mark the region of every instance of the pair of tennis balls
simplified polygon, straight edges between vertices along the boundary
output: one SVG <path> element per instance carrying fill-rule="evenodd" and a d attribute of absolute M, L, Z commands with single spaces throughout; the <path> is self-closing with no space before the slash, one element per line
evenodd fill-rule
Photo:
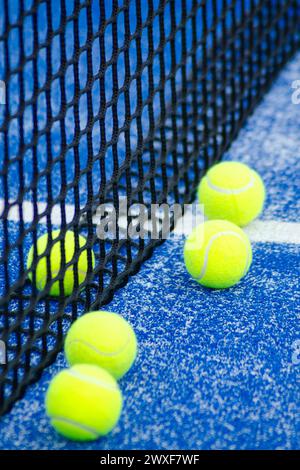
<path fill-rule="evenodd" d="M 131 367 L 136 357 L 137 351 L 137 343 L 135 334 L 129 323 L 118 314 L 101 311 L 89 313 L 76 320 L 69 330 L 65 342 L 65 352 L 66 358 L 71 367 L 60 372 L 51 382 L 46 395 L 46 410 L 53 426 L 57 432 L 70 439 L 80 441 L 91 441 L 107 434 L 114 428 L 118 421 L 122 410 L 122 395 L 117 382 Z"/>
<path fill-rule="evenodd" d="M 199 201 L 204 207 L 204 214 L 209 220 L 195 228 L 185 242 L 184 257 L 186 268 L 193 278 L 200 284 L 206 287 L 218 289 L 229 288 L 239 282 L 248 273 L 252 260 L 252 250 L 250 242 L 247 236 L 241 228 L 249 223 L 261 213 L 265 198 L 265 188 L 260 176 L 246 165 L 236 162 L 223 162 L 212 167 L 201 181 L 198 188 L 198 195 Z"/>
<path fill-rule="evenodd" d="M 88 251 L 86 247 L 86 239 L 81 235 L 78 236 L 78 246 L 76 247 L 75 235 L 73 231 L 67 231 L 65 235 L 61 235 L 61 230 L 54 230 L 51 234 L 51 241 L 48 232 L 38 238 L 36 247 L 37 263 L 34 272 L 34 277 L 32 266 L 35 253 L 34 246 L 31 247 L 27 259 L 27 270 L 29 270 L 28 276 L 31 281 L 35 281 L 36 286 L 38 290 L 43 291 L 49 282 L 50 289 L 48 293 L 52 296 L 71 295 L 74 289 L 75 274 L 77 277 L 79 286 L 85 281 L 88 271 L 89 261 L 93 269 L 95 265 L 95 257 L 92 249 L 90 252 L 90 261 Z M 78 249 L 79 255 L 75 262 L 75 258 Z M 77 274 L 75 271 L 75 263 L 77 266 Z M 63 281 L 58 280 L 61 276 Z"/>

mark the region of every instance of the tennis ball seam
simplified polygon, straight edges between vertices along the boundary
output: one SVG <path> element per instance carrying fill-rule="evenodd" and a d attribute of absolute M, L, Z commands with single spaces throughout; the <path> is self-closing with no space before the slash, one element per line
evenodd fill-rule
<path fill-rule="evenodd" d="M 57 421 L 65 424 L 69 424 L 76 427 L 81 430 L 84 431 L 91 433 L 95 438 L 99 438 L 101 435 L 98 431 L 93 428 L 92 428 L 74 420 L 67 418 L 66 418 L 59 416 L 51 416 L 51 423 L 54 427 L 54 422 Z"/>
<path fill-rule="evenodd" d="M 243 274 L 244 276 L 247 271 L 249 265 L 250 255 L 250 254 L 246 241 L 239 234 L 232 231 L 223 231 L 216 234 L 211 237 L 207 246 L 206 247 L 204 261 L 202 269 L 200 273 L 200 275 L 195 278 L 199 281 L 202 280 L 206 273 L 208 262 L 209 252 L 215 240 L 216 240 L 222 236 L 234 236 L 238 238 L 244 243 L 246 248 L 247 254 L 246 264 L 244 270 Z"/>
<path fill-rule="evenodd" d="M 104 382 L 98 379 L 73 370 L 67 370 L 66 373 L 85 382 L 105 389 L 110 391 L 117 392 L 118 388 L 112 384 L 111 385 Z"/>
<path fill-rule="evenodd" d="M 238 195 L 242 193 L 247 191 L 253 187 L 255 183 L 255 178 L 252 172 L 250 176 L 251 176 L 250 181 L 247 185 L 237 189 L 229 189 L 216 185 L 210 180 L 209 175 L 206 175 L 207 185 L 208 183 L 209 188 L 213 190 L 223 194 L 234 195 Z"/>
<path fill-rule="evenodd" d="M 130 342 L 130 335 L 128 335 L 127 340 L 124 346 L 118 350 L 110 353 L 108 351 L 107 353 L 100 350 L 86 341 L 85 340 L 77 339 L 69 341 L 69 347 L 72 343 L 76 343 L 80 344 L 80 343 L 86 346 L 101 356 L 112 357 L 113 357 L 121 353 L 126 349 Z"/>

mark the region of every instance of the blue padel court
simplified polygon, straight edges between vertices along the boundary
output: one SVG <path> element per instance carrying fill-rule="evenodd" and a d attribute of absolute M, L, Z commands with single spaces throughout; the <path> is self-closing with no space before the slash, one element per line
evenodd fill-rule
<path fill-rule="evenodd" d="M 138 342 L 138 355 L 133 367 L 120 381 L 124 404 L 120 420 L 112 433 L 92 443 L 76 443 L 59 436 L 51 426 L 44 407 L 45 394 L 52 377 L 68 365 L 61 351 L 55 361 L 44 369 L 40 379 L 28 386 L 23 397 L 0 420 L 0 449 L 50 450 L 155 449 L 298 449 L 300 445 L 300 204 L 300 101 L 294 100 L 296 80 L 300 81 L 300 56 L 297 52 L 281 71 L 270 88 L 225 153 L 223 160 L 244 162 L 257 171 L 264 181 L 267 195 L 263 213 L 245 229 L 253 245 L 253 263 L 247 276 L 234 287 L 224 290 L 212 290 L 202 287 L 189 276 L 183 261 L 184 237 L 172 237 L 154 249 L 153 254 L 102 309 L 121 314 L 134 328 Z M 79 139 L 80 132 L 91 123 L 90 108 L 92 101 L 93 111 L 100 109 L 102 96 L 96 79 L 91 94 L 83 94 L 78 106 L 81 129 L 76 128 L 72 107 L 66 114 L 63 129 L 58 118 L 53 124 L 51 143 L 41 136 L 37 141 L 38 169 L 33 166 L 34 157 L 30 148 L 24 155 L 21 166 L 18 159 L 12 164 L 5 183 L 0 186 L 0 215 L 3 210 L 5 199 L 15 200 L 21 183 L 30 185 L 35 170 L 41 175 L 34 191 L 28 193 L 23 204 L 25 234 L 20 255 L 19 238 L 20 220 L 19 206 L 12 206 L 7 214 L 7 224 L 0 224 L 0 243 L 7 236 L 11 245 L 8 273 L 0 263 L 0 295 L 4 294 L 8 280 L 12 287 L 19 277 L 19 260 L 22 255 L 25 261 L 33 241 L 30 228 L 35 216 L 39 214 L 38 235 L 45 233 L 49 222 L 46 212 L 49 194 L 49 144 L 52 157 L 51 181 L 52 225 L 55 229 L 61 224 L 61 213 L 54 211 L 62 199 L 61 187 L 67 188 L 63 196 L 66 207 L 67 222 L 72 220 L 76 204 L 83 209 L 88 204 L 86 186 L 90 185 L 96 193 L 99 186 L 99 161 L 86 159 L 91 144 L 95 155 L 100 150 L 101 126 L 93 126 L 89 139 Z M 24 71 L 24 83 L 20 84 L 17 79 L 9 84 L 9 95 L 17 97 L 21 86 L 26 100 L 33 92 L 32 74 L 38 73 L 39 88 L 44 86 L 51 61 L 51 73 L 55 75 L 55 58 L 40 55 L 35 72 L 29 69 Z M 36 131 L 32 117 L 25 112 L 23 126 L 25 133 L 20 137 L 18 118 L 10 127 L 9 153 L 29 143 Z M 47 103 L 47 93 L 41 95 L 37 106 L 38 128 L 44 128 L 49 107 L 59 115 L 62 99 L 59 81 L 53 81 L 52 104 Z M 148 51 L 132 49 L 130 61 L 132 70 L 127 70 L 126 62 L 106 76 L 107 102 L 114 99 L 114 92 L 108 85 L 117 80 L 120 87 L 126 78 L 126 73 L 133 73 L 139 53 L 144 54 L 141 60 L 146 60 Z M 175 49 L 178 61 L 184 47 L 193 47 L 192 27 L 183 45 L 179 35 L 165 58 L 165 74 L 172 73 L 172 57 Z M 92 63 L 87 53 L 79 64 L 78 78 L 83 88 L 86 78 L 84 71 L 90 67 L 99 68 L 100 44 L 95 42 Z M 79 17 L 77 45 L 70 28 L 70 45 L 66 49 L 66 60 L 71 60 L 75 47 L 84 47 L 86 40 L 86 20 Z M 135 109 L 140 99 L 146 99 L 149 79 L 146 71 L 141 76 L 141 96 L 137 95 L 135 80 L 130 91 L 131 109 Z M 116 174 L 114 147 L 108 144 L 105 168 L 100 171 L 109 181 Z M 112 122 L 106 129 L 106 141 L 111 142 L 116 135 L 114 110 L 113 106 L 107 108 L 106 122 Z M 70 104 L 74 91 L 74 69 L 66 69 L 65 101 Z M 141 139 L 138 123 L 131 126 L 131 151 L 135 153 Z M 122 94 L 118 109 L 119 126 L 125 125 L 126 101 Z M 96 1 L 93 6 L 89 27 L 95 31 L 100 20 Z M 63 173 L 59 156 L 64 132 L 70 149 L 65 154 Z M 45 3 L 37 17 L 40 34 L 45 34 L 44 19 L 47 14 Z M 126 161 L 126 142 L 119 140 L 118 167 Z M 157 119 L 162 111 L 159 92 L 153 100 L 153 119 Z M 157 56 L 152 66 L 157 82 L 150 86 L 159 87 L 161 63 Z M 55 22 L 63 13 L 56 14 L 62 2 L 52 1 L 53 29 L 60 27 Z M 128 18 L 130 30 L 136 29 L 136 14 L 133 3 Z M 106 43 L 106 60 L 114 56 L 114 49 L 122 44 Z M 11 34 L 9 48 L 20 49 L 20 36 Z M 149 131 L 148 113 L 139 116 L 146 137 Z M 165 18 L 165 35 L 169 36 L 173 26 L 169 12 Z M 165 101 L 170 100 L 178 84 L 175 79 L 172 86 L 166 88 Z M 28 34 L 22 46 L 29 52 L 35 39 Z M 114 6 L 124 2 L 105 3 L 107 17 L 112 14 Z M 4 56 L 8 53 L 0 48 L 0 73 L 5 69 Z M 10 22 L 17 21 L 18 14 L 11 1 Z M 79 161 L 74 161 L 74 140 L 78 137 Z M 19 102 L 11 100 L 10 114 L 17 112 Z M 67 1 L 65 15 L 70 15 L 75 5 Z M 19 64 L 18 53 L 10 59 L 12 68 Z M 85 168 L 74 189 L 72 183 L 78 172 Z M 153 49 L 158 48 L 161 35 L 154 35 Z M 0 160 L 4 161 L 4 142 L 1 135 Z M 3 35 L 5 21 L 0 12 L 0 31 Z M 214 16 L 208 17 L 207 29 L 213 26 Z M 4 108 L 0 104 L 0 126 L 4 118 Z M 159 15 L 152 27 L 159 32 Z M 31 1 L 24 0 L 24 9 L 30 9 Z M 186 1 L 188 11 L 196 1 Z M 84 306 L 78 306 L 79 312 L 85 313 Z M 175 13 L 177 2 L 172 2 Z"/>
<path fill-rule="evenodd" d="M 59 437 L 51 427 L 44 411 L 44 396 L 51 377 L 67 365 L 61 353 L 54 365 L 45 370 L 40 381 L 29 388 L 24 398 L 15 405 L 12 411 L 0 420 L 1 447 L 7 449 L 151 449 L 294 449 L 299 447 L 299 365 L 292 361 L 295 344 L 299 340 L 300 292 L 299 287 L 300 263 L 300 107 L 291 102 L 292 83 L 300 74 L 300 59 L 298 55 L 284 70 L 246 125 L 225 158 L 250 163 L 263 177 L 267 190 L 266 207 L 260 219 L 249 226 L 248 230 L 254 240 L 254 260 L 250 272 L 240 284 L 226 291 L 212 291 L 202 288 L 189 277 L 183 262 L 183 240 L 170 240 L 156 250 L 151 258 L 105 308 L 121 314 L 130 321 L 136 332 L 139 344 L 139 353 L 134 368 L 120 381 L 124 396 L 124 410 L 118 426 L 109 436 L 91 444 L 76 444 Z"/>

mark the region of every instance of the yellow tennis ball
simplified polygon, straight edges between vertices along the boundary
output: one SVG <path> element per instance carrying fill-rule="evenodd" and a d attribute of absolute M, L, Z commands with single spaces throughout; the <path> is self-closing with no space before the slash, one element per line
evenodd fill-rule
<path fill-rule="evenodd" d="M 51 423 L 57 432 L 70 439 L 81 441 L 89 441 L 94 440 L 109 433 L 116 425 L 120 417 L 122 406 L 122 396 L 117 383 L 113 377 L 106 371 L 96 366 L 81 364 L 68 369 L 63 370 L 55 376 L 51 382 L 46 395 L 46 407 L 47 415 L 51 418 Z"/>
<path fill-rule="evenodd" d="M 68 332 L 65 342 L 65 353 L 67 360 L 70 365 L 81 363 L 95 364 L 105 369 L 109 372 L 117 379 L 121 378 L 131 367 L 135 359 L 137 351 L 137 343 L 135 334 L 130 324 L 124 318 L 117 314 L 104 311 L 97 311 L 86 314 L 75 321 Z"/>
<path fill-rule="evenodd" d="M 264 184 L 258 173 L 253 170 L 246 165 L 238 162 L 223 162 L 213 166 L 202 179 L 198 188 L 198 194 L 199 202 L 204 205 L 204 213 L 208 219 L 221 219 L 228 220 L 240 226 L 245 226 L 258 216 L 262 211 L 265 198 L 265 189 Z"/>
<path fill-rule="evenodd" d="M 48 234 L 42 235 L 37 241 L 37 254 L 40 258 L 37 264 L 35 272 L 36 285 L 37 289 L 41 291 L 45 288 L 47 281 L 47 257 L 50 261 L 51 280 L 57 277 L 62 267 L 62 257 L 61 242 L 58 238 L 61 230 L 56 230 L 52 232 L 52 244 L 49 257 L 46 256 L 46 250 L 48 250 Z M 67 231 L 64 238 L 65 263 L 71 262 L 75 255 L 75 236 L 73 231 Z M 64 269 L 63 286 L 64 284 L 64 295 L 69 295 L 73 292 L 74 286 L 75 263 Z M 83 283 L 86 278 L 88 267 L 88 252 L 85 248 L 81 253 L 78 259 L 78 281 L 79 285 Z M 49 294 L 53 296 L 59 296 L 63 294 L 60 290 L 60 284 L 58 279 L 51 286 Z M 30 269 L 33 261 L 34 251 L 33 245 L 29 252 L 27 260 L 27 269 Z M 86 240 L 81 234 L 78 238 L 80 249 L 86 245 Z M 95 262 L 94 253 L 91 251 L 92 265 L 94 268 Z M 33 282 L 33 273 L 29 272 L 29 279 Z"/>
<path fill-rule="evenodd" d="M 197 282 L 206 287 L 218 289 L 227 288 L 232 286 L 239 282 L 247 273 L 250 267 L 252 260 L 252 252 L 251 245 L 248 238 L 241 228 L 227 221 L 217 220 L 208 221 L 196 227 L 186 241 L 184 248 L 184 257 L 186 268 L 191 275 Z"/>

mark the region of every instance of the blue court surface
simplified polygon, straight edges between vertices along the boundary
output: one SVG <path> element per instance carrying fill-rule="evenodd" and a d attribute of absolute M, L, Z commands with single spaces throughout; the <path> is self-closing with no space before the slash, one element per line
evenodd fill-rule
<path fill-rule="evenodd" d="M 246 278 L 235 287 L 224 291 L 213 291 L 202 288 L 189 277 L 183 263 L 183 239 L 171 239 L 155 250 L 154 255 L 115 297 L 105 309 L 120 313 L 131 322 L 137 334 L 139 345 L 138 359 L 132 369 L 120 382 L 124 397 L 124 408 L 119 424 L 109 436 L 91 444 L 76 444 L 58 436 L 51 427 L 44 410 L 44 396 L 50 379 L 66 365 L 62 352 L 54 364 L 45 370 L 40 381 L 29 388 L 26 394 L 0 422 L 1 448 L 6 449 L 298 449 L 300 442 L 299 404 L 300 392 L 300 362 L 294 348 L 300 338 L 299 318 L 300 314 L 300 106 L 292 103 L 292 82 L 300 78 L 300 54 L 289 63 L 239 135 L 225 158 L 246 162 L 258 170 L 265 182 L 268 194 L 264 214 L 247 229 L 253 241 L 254 257 L 252 268 Z"/>
<path fill-rule="evenodd" d="M 300 104 L 293 103 L 293 82 L 300 79 L 300 53 L 283 70 L 270 91 L 255 111 L 224 158 L 247 163 L 259 172 L 266 184 L 267 198 L 263 215 L 246 229 L 253 243 L 254 259 L 250 273 L 236 287 L 223 291 L 203 289 L 188 276 L 183 263 L 183 238 L 170 239 L 154 251 L 153 255 L 125 287 L 116 292 L 113 301 L 104 308 L 122 314 L 134 326 L 139 344 L 138 358 L 132 369 L 120 382 L 124 398 L 124 408 L 118 426 L 107 437 L 90 444 L 76 444 L 58 436 L 51 427 L 44 409 L 44 396 L 51 378 L 67 365 L 61 352 L 54 364 L 45 370 L 39 382 L 29 387 L 24 398 L 18 401 L 10 413 L 0 418 L 0 449 L 298 449 L 300 445 L 300 356 L 296 349 L 300 337 Z M 8 178 L 10 199 L 14 200 L 18 192 L 18 167 L 11 164 Z M 47 149 L 42 138 L 38 143 L 39 172 L 47 165 Z M 40 209 L 45 210 L 47 188 L 46 179 L 40 178 L 38 190 Z M 27 185 L 32 177 L 32 156 L 29 152 L 24 158 L 24 177 Z M 10 241 L 18 234 L 18 215 L 12 210 L 10 214 Z M 58 197 L 61 189 L 59 166 L 52 168 L 54 177 L 53 198 Z M 73 152 L 66 155 L 67 183 L 73 181 Z M 16 262 L 18 253 L 12 251 L 10 277 L 12 283 L 18 277 Z M 19 144 L 17 122 L 10 129 L 10 143 L 17 148 Z M 71 99 L 73 91 L 73 74 L 66 72 L 67 99 Z M 53 157 L 60 152 L 60 133 L 53 131 Z M 41 55 L 39 64 L 39 87 L 45 79 L 45 59 Z M 84 98 L 80 104 L 81 125 L 86 126 L 86 103 Z M 30 24 L 25 25 L 25 50 L 31 48 Z M 111 155 L 107 155 L 106 177 L 110 178 L 114 170 Z M 39 126 L 45 125 L 45 104 L 41 96 Z M 73 138 L 74 123 L 71 115 L 66 119 L 69 139 Z M 87 167 L 85 143 L 80 148 L 81 168 Z M 9 84 L 11 95 L 18 97 L 18 78 Z M 81 198 L 80 204 L 85 205 L 85 178 L 79 184 Z M 28 115 L 28 124 L 24 137 L 25 141 L 32 139 L 31 119 Z M 95 153 L 100 141 L 100 131 L 95 127 L 93 142 Z M 33 90 L 32 79 L 26 81 L 25 98 L 29 98 Z M 71 212 L 75 194 L 70 190 L 65 197 Z M 45 28 L 45 12 L 41 10 L 39 18 L 41 35 Z M 92 92 L 95 109 L 99 106 L 99 91 L 96 87 Z M 80 66 L 80 77 L 84 82 L 87 63 L 83 60 Z M 19 38 L 12 35 L 9 47 L 17 50 Z M 59 102 L 59 83 L 52 90 L 53 100 Z M 24 255 L 28 253 L 31 241 L 29 236 L 24 243 Z M 92 171 L 93 184 L 100 185 L 97 171 Z M 93 28 L 99 23 L 96 8 L 93 12 Z M 111 14 L 112 2 L 106 0 L 107 15 Z M 86 39 L 83 26 L 79 38 L 83 45 Z M 10 13 L 12 22 L 16 13 L 13 0 Z M 0 296 L 3 290 L 3 274 L 0 269 Z M 134 12 L 130 15 L 131 29 L 135 29 Z M 112 45 L 107 42 L 107 57 L 112 54 Z M 19 60 L 17 53 L 11 57 L 15 67 Z M 0 77 L 4 66 L 0 48 Z M 31 5 L 31 0 L 23 0 L 25 10 Z M 0 12 L 0 34 L 5 26 Z M 176 53 L 181 54 L 180 39 L 176 44 Z M 0 163 L 3 158 L 3 146 L 0 140 Z M 143 89 L 147 89 L 147 75 L 145 70 Z M 131 60 L 133 64 L 137 53 L 133 49 Z M 0 105 L 0 125 L 3 118 L 3 109 Z M 166 56 L 166 73 L 171 65 Z M 66 4 L 71 13 L 73 5 L 71 1 Z M 59 17 L 53 7 L 53 21 Z M 119 81 L 125 80 L 119 67 Z M 112 129 L 107 128 L 107 138 L 111 137 Z M 0 214 L 3 195 L 0 187 Z M 166 19 L 166 35 L 171 26 Z M 68 54 L 73 54 L 71 39 Z M 94 57 L 99 57 L 99 51 L 93 50 Z M 118 116 L 122 122 L 122 105 Z M 41 223 L 40 233 L 47 229 Z M 187 36 L 187 46 L 193 38 Z M 132 89 L 131 93 L 133 101 L 136 93 Z M 0 224 L 0 244 L 3 236 Z M 155 71 L 160 65 L 153 63 Z M 100 65 L 95 61 L 95 71 Z M 189 8 L 192 0 L 186 0 Z M 134 127 L 131 137 L 134 142 Z"/>

